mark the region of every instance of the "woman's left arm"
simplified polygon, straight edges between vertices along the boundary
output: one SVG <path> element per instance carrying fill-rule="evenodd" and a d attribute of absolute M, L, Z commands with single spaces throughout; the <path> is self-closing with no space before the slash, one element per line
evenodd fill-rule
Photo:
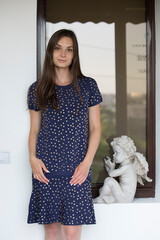
<path fill-rule="evenodd" d="M 89 140 L 88 149 L 85 157 L 83 161 L 77 166 L 70 182 L 71 185 L 82 184 L 86 179 L 88 175 L 90 167 L 91 167 L 93 160 L 99 144 L 101 133 L 101 128 L 100 109 L 100 104 L 98 104 L 89 108 Z"/>

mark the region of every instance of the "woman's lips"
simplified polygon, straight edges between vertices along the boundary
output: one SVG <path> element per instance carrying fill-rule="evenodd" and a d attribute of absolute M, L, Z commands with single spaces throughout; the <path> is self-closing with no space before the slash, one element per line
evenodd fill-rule
<path fill-rule="evenodd" d="M 58 61 L 62 63 L 66 62 L 66 60 L 63 60 L 59 59 Z"/>

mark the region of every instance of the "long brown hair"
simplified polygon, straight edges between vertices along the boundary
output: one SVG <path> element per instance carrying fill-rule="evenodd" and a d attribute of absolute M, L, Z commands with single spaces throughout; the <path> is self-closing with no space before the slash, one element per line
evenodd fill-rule
<path fill-rule="evenodd" d="M 44 110 L 48 103 L 53 109 L 58 109 L 58 102 L 55 85 L 55 68 L 53 62 L 53 52 L 55 47 L 59 40 L 63 37 L 68 37 L 72 39 L 73 43 L 73 59 L 71 64 L 69 68 L 73 77 L 72 86 L 73 87 L 75 91 L 77 91 L 80 97 L 79 108 L 80 108 L 82 102 L 79 85 L 78 84 L 78 78 L 80 77 L 84 77 L 84 76 L 81 71 L 79 57 L 78 44 L 76 36 L 74 32 L 70 30 L 65 29 L 61 29 L 61 30 L 55 32 L 51 37 L 48 43 L 45 56 L 43 68 L 41 76 L 39 80 L 38 81 L 36 95 L 37 100 L 39 107 L 40 110 Z"/>

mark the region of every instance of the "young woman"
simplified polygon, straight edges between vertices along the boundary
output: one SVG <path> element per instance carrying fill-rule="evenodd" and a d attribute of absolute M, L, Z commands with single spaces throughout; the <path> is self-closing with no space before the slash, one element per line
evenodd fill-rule
<path fill-rule="evenodd" d="M 38 223 L 44 225 L 45 233 L 45 240 L 80 240 L 81 228 L 83 224 L 96 224 L 91 192 L 91 176 L 92 162 L 100 140 L 101 127 L 100 120 L 100 102 L 102 102 L 102 97 L 95 80 L 83 75 L 80 68 L 77 39 L 74 33 L 70 30 L 63 29 L 54 33 L 50 39 L 47 47 L 42 74 L 40 79 L 32 84 L 28 90 L 27 101 L 30 114 L 29 153 L 29 158 L 32 170 L 32 180 L 33 186 L 29 206 L 28 223 Z"/>

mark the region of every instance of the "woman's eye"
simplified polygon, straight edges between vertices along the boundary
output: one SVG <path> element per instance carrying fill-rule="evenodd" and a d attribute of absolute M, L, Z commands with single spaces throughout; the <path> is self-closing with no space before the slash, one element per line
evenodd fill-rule
<path fill-rule="evenodd" d="M 68 52 L 72 52 L 73 50 L 72 49 L 68 49 Z"/>
<path fill-rule="evenodd" d="M 60 48 L 58 47 L 53 48 L 56 50 L 60 50 Z"/>

